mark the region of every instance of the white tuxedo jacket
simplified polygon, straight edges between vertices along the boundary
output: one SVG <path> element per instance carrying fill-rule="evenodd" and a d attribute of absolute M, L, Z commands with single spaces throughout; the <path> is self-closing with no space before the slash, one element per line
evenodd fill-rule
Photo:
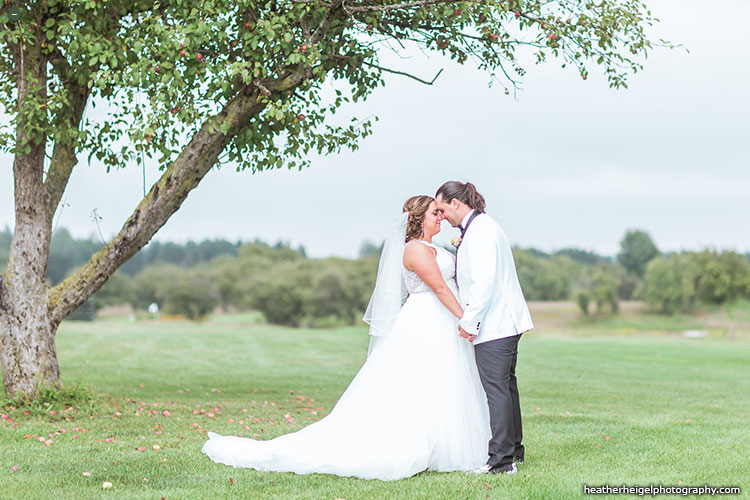
<path fill-rule="evenodd" d="M 488 214 L 479 214 L 473 220 L 466 231 L 457 252 L 457 282 L 459 290 L 459 300 L 465 311 L 459 325 L 469 333 L 477 336 L 473 345 L 493 340 L 517 335 L 533 329 L 532 319 L 519 283 L 511 248 L 504 233 L 498 224 Z"/>

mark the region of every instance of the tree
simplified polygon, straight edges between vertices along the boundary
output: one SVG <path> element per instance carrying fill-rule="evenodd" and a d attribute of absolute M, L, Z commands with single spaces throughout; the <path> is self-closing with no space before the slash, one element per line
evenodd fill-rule
<path fill-rule="evenodd" d="M 607 260 L 607 258 L 590 251 L 574 248 L 567 248 L 556 251 L 554 255 L 559 256 L 566 256 L 574 261 L 589 265 L 595 264 L 599 262 Z"/>
<path fill-rule="evenodd" d="M 695 265 L 697 274 L 695 284 L 696 294 L 699 300 L 707 303 L 720 305 L 737 299 L 750 297 L 750 265 L 742 255 L 731 251 L 718 252 L 711 250 L 707 250 L 690 255 Z"/>
<path fill-rule="evenodd" d="M 316 270 L 309 307 L 310 314 L 313 320 L 312 325 L 319 325 L 326 324 L 320 319 L 328 319 L 330 324 L 353 324 L 362 318 L 368 304 L 373 287 L 377 264 L 375 259 L 365 257 L 357 260 L 352 260 L 336 258 L 323 259 L 316 262 Z"/>
<path fill-rule="evenodd" d="M 618 261 L 623 267 L 637 276 L 642 278 L 645 273 L 646 266 L 650 260 L 659 255 L 659 251 L 654 243 L 648 233 L 640 230 L 633 230 L 627 232 L 621 242 L 621 250 L 617 257 Z"/>
<path fill-rule="evenodd" d="M 604 264 L 600 264 L 595 267 L 592 279 L 593 285 L 591 292 L 591 296 L 597 305 L 597 313 L 603 312 L 605 307 L 609 307 L 611 313 L 617 313 L 619 309 L 618 291 L 620 283 L 614 270 Z"/>
<path fill-rule="evenodd" d="M 153 303 L 157 304 L 160 310 L 165 307 L 169 291 L 176 282 L 180 280 L 185 271 L 181 268 L 172 264 L 162 263 L 158 263 L 144 269 L 137 275 L 133 278 L 132 282 L 130 299 L 132 308 L 146 310 Z"/>
<path fill-rule="evenodd" d="M 218 302 L 223 311 L 229 311 L 232 305 L 239 302 L 237 291 L 238 269 L 237 258 L 229 255 L 222 255 L 216 257 L 209 262 L 207 271 L 216 287 L 218 298 Z"/>
<path fill-rule="evenodd" d="M 671 254 L 664 257 L 658 257 L 650 261 L 646 268 L 641 295 L 648 304 L 666 314 L 671 314 L 678 310 L 687 308 L 695 300 L 695 282 L 697 274 L 695 263 L 687 254 Z"/>
<path fill-rule="evenodd" d="M 305 315 L 305 305 L 310 301 L 310 297 L 313 293 L 314 269 L 309 262 L 286 261 L 288 262 L 281 262 L 256 277 L 256 285 L 253 289 L 251 306 L 263 313 L 267 321 L 274 324 L 293 326 L 300 326 Z"/>
<path fill-rule="evenodd" d="M 573 296 L 583 314 L 587 316 L 590 312 L 589 306 L 592 301 L 596 304 L 596 314 L 602 314 L 607 307 L 612 314 L 617 313 L 619 309 L 619 305 L 618 290 L 621 284 L 618 275 L 617 269 L 613 263 L 601 262 L 595 265 L 585 268 L 583 274 L 574 287 Z"/>
<path fill-rule="evenodd" d="M 164 290 L 165 294 L 165 304 L 164 311 L 169 314 L 179 314 L 191 320 L 198 320 L 207 316 L 221 302 L 218 287 L 212 279 L 208 269 L 204 267 L 199 267 L 180 272 L 176 279 L 165 284 Z"/>
<path fill-rule="evenodd" d="M 112 275 L 103 287 L 98 290 L 94 296 L 96 300 L 96 305 L 101 307 L 106 306 L 119 306 L 127 304 L 132 301 L 132 297 L 134 292 L 134 288 L 133 279 L 120 271 Z"/>
<path fill-rule="evenodd" d="M 527 300 L 539 300 L 543 301 L 564 300 L 568 298 L 571 284 L 580 272 L 580 265 L 574 262 L 569 258 L 564 256 L 548 257 L 541 257 L 534 250 L 514 249 L 513 253 L 521 286 Z"/>
<path fill-rule="evenodd" d="M 345 102 L 366 98 L 382 82 L 384 72 L 399 73 L 431 84 L 401 69 L 386 68 L 379 64 L 378 47 L 406 45 L 441 53 L 460 63 L 471 60 L 508 90 L 524 72 L 517 49 L 529 48 L 540 62 L 553 55 L 587 79 L 587 64 L 600 64 L 612 88 L 626 87 L 627 75 L 642 68 L 641 61 L 653 47 L 643 31 L 655 20 L 640 0 L 602 0 L 596 3 L 536 0 L 484 0 L 480 1 L 414 0 L 403 2 L 376 0 L 296 0 L 292 1 L 204 0 L 199 6 L 180 0 L 113 0 L 109 1 L 31 0 L 18 7 L 6 3 L 0 10 L 0 101 L 11 125 L 0 131 L 0 147 L 14 155 L 15 227 L 6 270 L 0 288 L 0 352 L 5 392 L 33 397 L 40 385 L 56 385 L 59 374 L 54 338 L 59 322 L 89 298 L 124 263 L 146 245 L 214 166 L 228 164 L 253 171 L 306 165 L 308 152 L 329 153 L 357 146 L 358 140 L 371 132 L 369 119 L 339 126 L 328 119 Z M 72 172 L 84 153 L 114 169 L 155 156 L 163 173 L 126 220 L 119 233 L 64 282 L 48 289 L 45 282 L 53 218 Z M 105 104 L 108 116 L 99 122 L 83 112 L 89 104 Z M 335 97 L 322 90 L 325 82 L 335 82 Z"/>

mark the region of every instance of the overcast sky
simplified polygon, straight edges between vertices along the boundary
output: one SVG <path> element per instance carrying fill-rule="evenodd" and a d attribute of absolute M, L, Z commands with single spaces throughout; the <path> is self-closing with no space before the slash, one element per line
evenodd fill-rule
<path fill-rule="evenodd" d="M 409 60 L 382 55 L 388 65 L 430 78 L 441 68 L 445 69 L 432 88 L 395 75 L 366 102 L 346 110 L 360 117 L 378 114 L 373 135 L 362 141 L 358 152 L 314 158 L 311 167 L 302 171 L 236 172 L 231 166 L 212 170 L 179 210 L 155 236 L 159 240 L 181 241 L 209 238 L 281 240 L 304 245 L 311 256 L 355 256 L 364 240 L 382 241 L 404 200 L 412 194 L 432 194 L 444 180 L 471 180 L 487 200 L 488 212 L 500 222 L 513 245 L 550 250 L 573 246 L 613 256 L 626 229 L 647 229 L 661 250 L 699 249 L 705 247 L 750 251 L 750 62 L 745 31 L 730 24 L 731 19 L 750 19 L 750 2 L 743 0 L 717 0 L 709 4 L 696 0 L 645 0 L 662 22 L 656 26 L 656 36 L 684 44 L 691 51 L 657 49 L 646 63 L 645 71 L 631 77 L 629 90 L 611 90 L 593 66 L 588 80 L 554 62 L 537 67 L 530 62 L 518 97 L 506 96 L 498 85 L 488 89 L 488 75 L 469 66 L 460 66 L 416 53 Z M 87 165 L 84 160 L 73 173 L 58 224 L 81 238 L 97 232 L 90 213 L 96 209 L 105 238 L 113 237 L 142 197 L 142 172 L 137 165 L 107 174 L 100 164 Z M 0 226 L 13 226 L 12 157 L 3 154 L 0 175 Z M 153 183 L 160 174 L 154 165 L 146 171 L 147 182 Z M 456 236 L 446 221 L 440 240 Z"/>

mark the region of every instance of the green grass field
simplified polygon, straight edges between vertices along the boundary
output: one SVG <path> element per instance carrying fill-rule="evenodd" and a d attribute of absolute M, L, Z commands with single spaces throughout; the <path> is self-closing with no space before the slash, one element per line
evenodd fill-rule
<path fill-rule="evenodd" d="M 643 334 L 627 315 L 621 320 L 634 329 L 621 332 L 607 319 L 599 329 L 591 322 L 579 326 L 586 333 L 575 336 L 575 328 L 557 328 L 540 313 L 539 329 L 521 340 L 518 368 L 527 455 L 516 476 L 478 476 L 462 473 L 423 473 L 408 479 L 388 483 L 322 475 L 302 476 L 230 468 L 212 463 L 200 451 L 207 430 L 266 439 L 295 430 L 327 414 L 364 360 L 368 340 L 365 328 L 321 330 L 279 328 L 256 323 L 253 315 L 220 316 L 203 323 L 102 320 L 92 323 L 63 322 L 56 340 L 65 384 L 86 383 L 100 396 L 94 413 L 61 411 L 43 416 L 23 415 L 23 409 L 3 410 L 7 416 L 0 424 L 0 497 L 84 499 L 96 498 L 193 499 L 241 498 L 246 499 L 563 499 L 584 497 L 581 485 L 733 485 L 743 487 L 742 497 L 747 497 L 750 430 L 750 342 L 743 336 L 733 341 L 722 338 L 685 339 L 669 334 Z"/>

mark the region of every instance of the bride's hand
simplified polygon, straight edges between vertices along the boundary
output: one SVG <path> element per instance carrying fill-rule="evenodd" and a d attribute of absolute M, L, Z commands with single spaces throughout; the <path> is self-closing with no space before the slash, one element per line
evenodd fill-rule
<path fill-rule="evenodd" d="M 459 325 L 458 328 L 459 334 L 461 337 L 467 339 L 471 344 L 476 339 L 476 335 L 472 335 L 467 332 Z"/>

